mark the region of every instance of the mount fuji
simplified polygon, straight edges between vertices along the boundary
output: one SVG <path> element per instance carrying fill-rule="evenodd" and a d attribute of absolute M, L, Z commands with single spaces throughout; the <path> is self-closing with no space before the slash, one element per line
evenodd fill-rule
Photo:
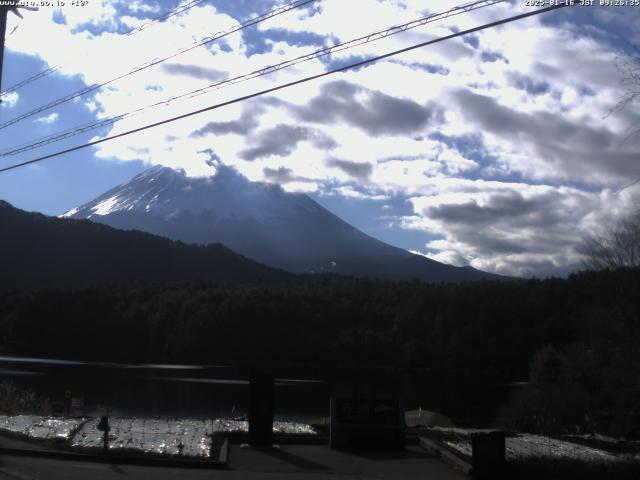
<path fill-rule="evenodd" d="M 231 168 L 219 164 L 215 177 L 188 177 L 183 172 L 166 167 L 156 166 L 136 176 L 128 183 L 115 187 L 92 201 L 66 212 L 62 217 L 91 220 L 124 230 L 139 230 L 188 243 L 201 244 L 220 243 L 249 258 L 273 267 L 281 268 L 294 273 L 332 273 L 400 280 L 416 278 L 427 281 L 469 281 L 502 277 L 466 267 L 446 265 L 392 246 L 369 236 L 337 217 L 306 195 L 297 193 L 287 193 L 278 186 L 250 181 Z"/>

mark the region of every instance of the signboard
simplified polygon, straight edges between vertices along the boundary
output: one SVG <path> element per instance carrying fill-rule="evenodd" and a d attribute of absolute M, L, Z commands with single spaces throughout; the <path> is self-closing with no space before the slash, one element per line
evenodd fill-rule
<path fill-rule="evenodd" d="M 331 448 L 344 449 L 393 449 L 404 448 L 404 409 L 400 400 L 387 398 L 359 398 L 335 397 L 331 400 L 331 415 L 330 444 Z"/>
<path fill-rule="evenodd" d="M 74 408 L 83 408 L 84 406 L 84 398 L 82 397 L 72 397 L 71 402 L 71 407 Z"/>

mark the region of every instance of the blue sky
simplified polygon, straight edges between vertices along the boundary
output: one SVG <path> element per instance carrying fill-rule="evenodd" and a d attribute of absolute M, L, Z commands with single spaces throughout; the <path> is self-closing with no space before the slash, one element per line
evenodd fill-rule
<path fill-rule="evenodd" d="M 333 212 L 373 236 L 440 261 L 507 274 L 527 276 L 562 275 L 581 267 L 581 240 L 638 207 L 640 185 L 616 192 L 640 176 L 640 144 L 627 136 L 640 116 L 638 103 L 611 112 L 628 88 L 623 83 L 625 54 L 637 52 L 640 45 L 640 7 L 573 7 L 403 54 L 392 59 L 196 117 L 0 175 L 0 197 L 21 208 L 56 215 L 88 201 L 156 163 L 182 169 L 192 176 L 215 175 L 215 159 L 235 168 L 251 180 L 278 183 L 286 190 L 306 192 Z M 54 64 L 60 70 L 7 96 L 0 107 L 0 124 L 91 84 L 106 81 L 158 57 L 169 54 L 280 5 L 277 1 L 211 0 L 129 37 L 125 32 L 181 4 L 176 1 L 90 0 L 84 7 L 42 8 L 37 12 L 25 12 L 22 22 L 10 15 L 2 83 L 3 89 Z M 284 14 L 200 48 L 0 130 L 0 154 L 8 148 L 104 118 L 125 113 L 219 81 L 461 4 L 455 1 L 381 0 L 318 0 L 307 7 Z M 42 148 L 0 158 L 2 166 L 29 159 L 361 59 L 529 10 L 521 1 L 503 3 L 453 17 L 266 76 L 155 109 Z"/>

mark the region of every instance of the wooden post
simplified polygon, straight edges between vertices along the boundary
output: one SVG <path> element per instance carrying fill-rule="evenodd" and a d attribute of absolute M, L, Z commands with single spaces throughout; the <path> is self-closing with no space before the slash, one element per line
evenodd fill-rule
<path fill-rule="evenodd" d="M 263 372 L 252 372 L 250 376 L 249 421 L 249 437 L 251 446 L 269 447 L 272 445 L 274 408 L 275 398 L 274 379 L 273 375 Z"/>
<path fill-rule="evenodd" d="M 504 432 L 494 431 L 493 432 L 473 434 L 471 438 L 472 442 L 472 462 L 473 466 L 472 473 L 474 479 L 500 480 L 505 478 L 506 462 L 506 453 L 505 436 Z"/>
<path fill-rule="evenodd" d="M 109 453 L 109 433 L 110 429 L 109 420 L 109 411 L 107 407 L 106 411 L 106 415 L 101 416 L 100 422 L 98 423 L 97 428 L 98 430 L 103 432 L 103 453 L 106 457 Z"/>

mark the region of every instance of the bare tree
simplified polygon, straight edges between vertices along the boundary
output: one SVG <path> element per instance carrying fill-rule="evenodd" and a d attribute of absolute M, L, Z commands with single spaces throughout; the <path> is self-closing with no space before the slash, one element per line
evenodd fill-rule
<path fill-rule="evenodd" d="M 635 52 L 618 55 L 616 62 L 616 67 L 620 74 L 620 83 L 625 89 L 623 95 L 613 108 L 611 108 L 604 118 L 621 111 L 640 100 L 640 54 Z M 640 118 L 630 125 L 625 141 L 633 139 L 637 140 L 640 136 Z M 630 187 L 640 183 L 640 178 L 634 178 L 628 183 L 622 186 L 616 193 L 618 193 Z"/>
<path fill-rule="evenodd" d="M 615 106 L 611 110 L 607 116 L 613 113 L 620 112 L 626 107 L 637 101 L 640 97 L 640 54 L 625 54 L 618 57 L 617 68 L 621 76 L 620 82 L 625 87 L 625 91 L 622 97 Z M 630 127 L 630 137 L 640 134 L 640 119 Z"/>
<path fill-rule="evenodd" d="M 605 233 L 585 239 L 585 246 L 584 250 L 586 267 L 590 269 L 601 270 L 605 269 L 634 268 L 640 267 L 640 208 Z"/>

